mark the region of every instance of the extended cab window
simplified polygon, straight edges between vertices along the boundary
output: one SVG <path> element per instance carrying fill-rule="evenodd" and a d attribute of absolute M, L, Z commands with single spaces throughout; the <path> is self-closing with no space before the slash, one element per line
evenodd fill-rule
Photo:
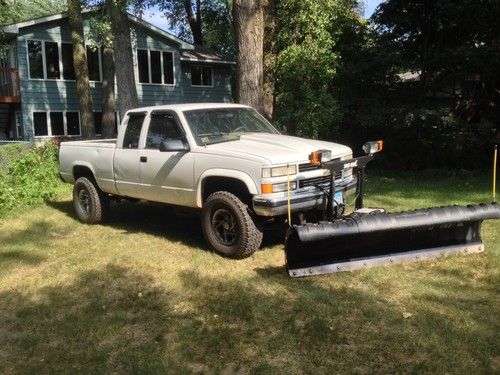
<path fill-rule="evenodd" d="M 127 149 L 137 149 L 139 144 L 139 140 L 142 126 L 145 116 L 143 113 L 137 114 L 132 113 L 128 115 L 128 120 L 123 142 L 122 148 Z"/>
<path fill-rule="evenodd" d="M 177 140 L 182 139 L 181 133 L 176 121 L 173 115 L 166 113 L 152 113 L 146 141 L 146 149 L 159 149 L 160 143 L 168 139 L 175 139 Z"/>

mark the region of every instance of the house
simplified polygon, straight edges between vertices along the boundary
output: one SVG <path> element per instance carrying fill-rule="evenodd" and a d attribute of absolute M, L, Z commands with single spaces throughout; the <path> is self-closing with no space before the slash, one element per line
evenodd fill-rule
<path fill-rule="evenodd" d="M 72 48 L 67 13 L 61 13 L 3 27 L 3 44 L 8 46 L 0 56 L 0 139 L 12 139 L 37 140 L 55 136 L 79 136 L 81 131 L 78 100 L 72 58 Z M 134 57 L 134 67 L 139 106 L 144 106 L 173 103 L 204 102 L 232 102 L 231 85 L 231 73 L 234 63 L 211 51 L 200 49 L 137 17 L 129 15 Z M 85 12 L 84 29 L 86 44 L 86 50 L 93 104 L 96 133 L 100 133 L 101 126 L 102 76 L 102 58 L 100 49 L 91 44 L 89 34 L 89 20 L 91 12 Z M 119 124 L 120 118 L 118 113 L 116 119 Z"/>

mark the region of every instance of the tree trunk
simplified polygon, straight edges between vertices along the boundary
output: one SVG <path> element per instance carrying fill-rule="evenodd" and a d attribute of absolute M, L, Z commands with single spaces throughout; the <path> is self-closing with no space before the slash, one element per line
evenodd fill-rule
<path fill-rule="evenodd" d="M 103 68 L 102 95 L 102 134 L 104 138 L 113 138 L 115 135 L 115 96 L 114 92 L 115 78 L 115 69 L 113 49 L 111 45 L 106 44 L 103 48 L 102 64 Z M 104 39 L 107 41 L 112 40 L 106 35 Z"/>
<path fill-rule="evenodd" d="M 73 47 L 73 62 L 75 74 L 76 84 L 80 110 L 81 128 L 81 132 L 82 138 L 87 139 L 95 137 L 95 133 L 91 92 L 89 81 L 89 76 L 85 50 L 82 19 L 81 8 L 81 4 L 80 0 L 68 0 L 68 15 Z"/>
<path fill-rule="evenodd" d="M 113 44 L 115 63 L 115 68 L 117 84 L 119 107 L 122 118 L 127 110 L 138 107 L 138 102 L 134 72 L 133 58 L 130 33 L 130 26 L 126 10 L 126 2 L 118 0 L 106 0 L 106 7 L 111 20 L 111 30 L 113 37 Z"/>
<path fill-rule="evenodd" d="M 274 66 L 276 59 L 276 0 L 267 0 L 264 9 L 264 34 L 266 37 L 264 40 L 263 82 L 264 98 L 264 115 L 268 120 L 272 120 L 275 98 L 275 81 Z"/>
<path fill-rule="evenodd" d="M 196 0 L 196 14 L 193 12 L 191 0 L 183 0 L 183 4 L 187 15 L 187 19 L 193 36 L 193 41 L 195 45 L 203 45 L 204 41 L 203 42 L 202 26 L 201 11 L 201 7 L 200 0 Z"/>
<path fill-rule="evenodd" d="M 263 72 L 263 48 L 264 20 L 262 0 L 234 0 L 233 5 L 233 16 L 237 48 L 237 77 L 236 94 L 238 102 L 256 108 L 260 113 L 264 114 Z"/>

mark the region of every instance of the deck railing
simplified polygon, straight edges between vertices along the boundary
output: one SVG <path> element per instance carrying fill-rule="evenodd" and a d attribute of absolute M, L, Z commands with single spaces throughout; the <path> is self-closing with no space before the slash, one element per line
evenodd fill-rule
<path fill-rule="evenodd" d="M 0 103 L 7 103 L 5 102 L 15 103 L 20 101 L 19 76 L 19 70 L 16 68 L 10 68 L 0 67 Z"/>

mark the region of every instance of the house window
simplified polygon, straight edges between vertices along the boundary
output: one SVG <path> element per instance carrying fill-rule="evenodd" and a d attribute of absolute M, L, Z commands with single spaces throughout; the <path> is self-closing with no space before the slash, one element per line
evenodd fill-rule
<path fill-rule="evenodd" d="M 59 56 L 59 52 L 58 43 L 54 42 L 45 42 L 45 50 L 46 72 L 46 79 L 60 79 Z"/>
<path fill-rule="evenodd" d="M 173 54 L 172 52 L 164 52 L 152 50 L 138 49 L 137 52 L 138 79 L 139 83 L 154 84 L 168 84 L 170 85 L 174 84 L 174 77 Z"/>
<path fill-rule="evenodd" d="M 80 129 L 79 112 L 34 112 L 33 115 L 35 136 L 39 137 L 48 136 L 76 135 L 80 135 Z"/>
<path fill-rule="evenodd" d="M 137 50 L 138 68 L 139 78 L 139 82 L 142 83 L 149 83 L 149 70 L 148 55 L 148 51 L 146 50 Z"/>
<path fill-rule="evenodd" d="M 88 66 L 89 78 L 90 81 L 101 81 L 100 66 L 100 50 L 94 46 L 89 46 L 89 44 L 86 48 L 87 62 Z"/>
<path fill-rule="evenodd" d="M 95 135 L 102 134 L 102 112 L 93 112 L 94 125 Z"/>
<path fill-rule="evenodd" d="M 63 74 L 63 79 L 68 80 L 75 80 L 75 73 L 73 63 L 73 59 L 72 44 L 68 43 L 61 43 L 61 54 Z"/>
<path fill-rule="evenodd" d="M 50 119 L 51 135 L 54 136 L 60 136 L 65 134 L 64 130 L 64 126 L 63 113 L 61 112 L 50 112 Z"/>
<path fill-rule="evenodd" d="M 212 67 L 204 66 L 193 65 L 192 67 L 191 65 L 191 82 L 192 86 L 212 86 Z"/>
<path fill-rule="evenodd" d="M 167 84 L 174 84 L 174 72 L 173 57 L 173 53 L 171 52 L 164 52 L 162 53 L 163 59 L 163 63 L 164 83 Z"/>
<path fill-rule="evenodd" d="M 31 41 L 31 40 L 27 42 L 29 64 L 30 78 L 37 79 L 43 79 L 44 77 L 43 61 L 42 48 L 42 41 Z"/>
<path fill-rule="evenodd" d="M 35 136 L 46 136 L 48 135 L 48 131 L 47 116 L 46 112 L 34 112 L 33 114 L 34 126 Z"/>
<path fill-rule="evenodd" d="M 75 80 L 75 73 L 73 65 L 72 47 L 72 43 L 62 43 L 46 41 L 38 41 L 28 40 L 27 43 L 29 67 L 29 75 L 31 79 L 54 79 Z M 97 66 L 97 73 L 99 78 L 99 57 L 98 55 Z"/>
<path fill-rule="evenodd" d="M 79 113 L 77 112 L 66 112 L 67 136 L 68 135 L 80 135 L 80 128 Z"/>

